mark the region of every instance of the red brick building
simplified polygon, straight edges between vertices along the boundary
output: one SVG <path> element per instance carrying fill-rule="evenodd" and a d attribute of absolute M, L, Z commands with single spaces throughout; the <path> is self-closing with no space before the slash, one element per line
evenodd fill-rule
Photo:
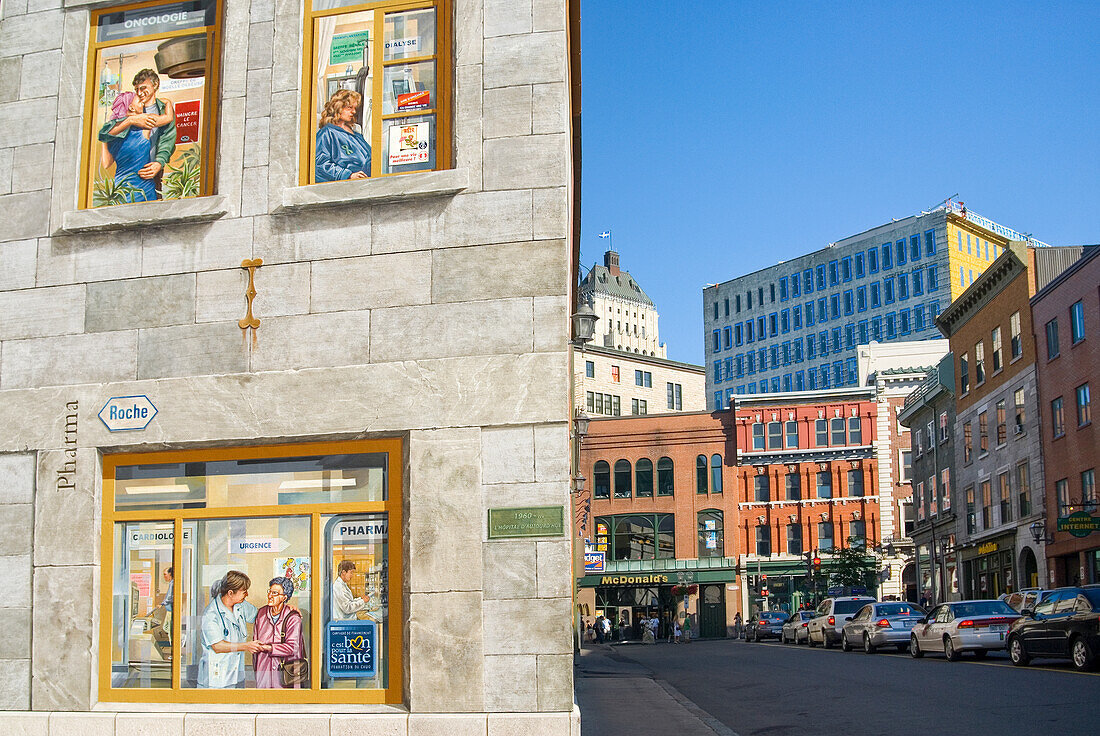
<path fill-rule="evenodd" d="M 1100 245 L 1086 249 L 1079 260 L 1030 299 L 1036 342 L 1036 358 L 1045 484 L 1046 517 L 1043 532 L 1054 537 L 1046 546 L 1047 565 L 1053 585 L 1100 583 L 1100 531 L 1087 531 L 1098 523 L 1096 480 L 1100 435 L 1092 416 L 1091 395 L 1100 385 Z M 1063 529 L 1072 518 L 1077 535 Z"/>

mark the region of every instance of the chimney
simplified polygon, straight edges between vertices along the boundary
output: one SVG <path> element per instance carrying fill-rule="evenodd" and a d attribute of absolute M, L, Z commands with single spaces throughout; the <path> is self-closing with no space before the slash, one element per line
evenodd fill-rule
<path fill-rule="evenodd" d="M 614 251 L 610 250 L 605 252 L 604 262 L 611 275 L 616 276 L 620 275 L 619 262 L 619 254 Z"/>

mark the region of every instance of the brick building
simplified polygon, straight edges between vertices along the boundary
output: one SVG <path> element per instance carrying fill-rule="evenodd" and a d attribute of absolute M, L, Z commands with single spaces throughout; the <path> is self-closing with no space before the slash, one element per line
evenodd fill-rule
<path fill-rule="evenodd" d="M 1092 414 L 1091 395 L 1100 383 L 1100 246 L 1090 246 L 1078 261 L 1031 298 L 1032 319 L 1036 332 L 1038 386 L 1046 496 L 1045 534 L 1053 538 L 1045 545 L 1050 580 L 1054 586 L 1100 582 L 1100 532 L 1092 531 L 1098 522 L 1096 486 L 1097 456 L 1100 440 Z M 1072 521 L 1077 528 L 1076 534 L 1062 528 Z"/>

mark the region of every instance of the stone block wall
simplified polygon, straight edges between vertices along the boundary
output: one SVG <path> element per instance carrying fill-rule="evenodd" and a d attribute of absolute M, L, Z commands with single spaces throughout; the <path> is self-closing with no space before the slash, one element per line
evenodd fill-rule
<path fill-rule="evenodd" d="M 72 717 L 97 706 L 100 577 L 101 461 L 104 452 L 387 436 L 405 439 L 405 713 L 391 723 L 393 733 L 432 733 L 431 713 L 451 723 L 451 733 L 520 733 L 547 713 L 547 732 L 569 733 L 572 715 L 569 537 L 522 541 L 488 541 L 487 507 L 568 504 L 568 370 L 570 146 L 565 1 L 559 0 L 452 0 L 453 170 L 299 188 L 301 0 L 225 0 L 215 194 L 188 200 L 77 211 L 89 25 L 91 0 L 8 0 L 0 19 L 0 339 L 0 555 L 10 586 L 0 605 L 0 710 L 35 711 L 1 720 L 32 732 L 80 730 Z M 142 432 L 110 433 L 96 415 L 108 398 L 141 394 L 151 397 L 159 414 Z M 218 726 L 178 705 L 159 725 L 166 732 L 260 732 L 259 714 Z M 248 277 L 240 261 L 260 257 L 253 311 L 262 322 L 253 340 L 240 329 Z M 114 714 L 80 722 L 101 733 L 138 732 L 149 716 Z M 316 720 L 325 733 L 352 732 L 358 724 L 327 715 Z"/>

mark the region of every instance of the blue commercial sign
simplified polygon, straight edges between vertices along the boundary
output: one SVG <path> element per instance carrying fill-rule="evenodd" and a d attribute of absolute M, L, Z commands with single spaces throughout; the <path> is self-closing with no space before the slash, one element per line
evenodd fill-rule
<path fill-rule="evenodd" d="M 376 676 L 377 666 L 376 647 L 377 643 L 376 622 L 361 620 L 333 621 L 327 624 L 325 655 L 328 675 L 333 678 L 370 678 Z"/>
<path fill-rule="evenodd" d="M 98 415 L 110 432 L 133 430 L 143 430 L 152 420 L 157 413 L 157 409 L 147 397 L 143 395 L 114 397 L 107 401 Z"/>
<path fill-rule="evenodd" d="M 606 553 L 601 551 L 585 551 L 585 564 L 584 569 L 586 574 L 599 572 L 603 572 L 605 568 L 605 557 Z"/>

